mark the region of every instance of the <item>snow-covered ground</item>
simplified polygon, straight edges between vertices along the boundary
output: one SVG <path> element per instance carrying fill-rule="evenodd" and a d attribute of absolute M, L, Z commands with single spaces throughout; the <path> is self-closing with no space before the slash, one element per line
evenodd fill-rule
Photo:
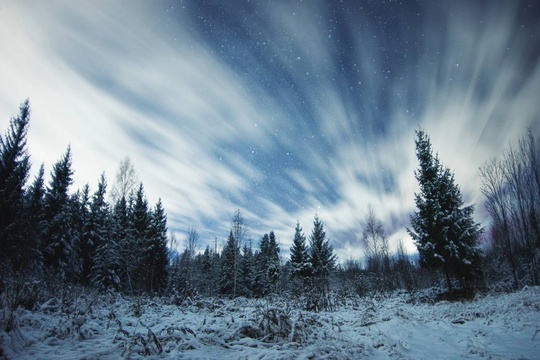
<path fill-rule="evenodd" d="M 190 301 L 181 306 L 168 304 L 163 300 L 137 300 L 114 296 L 82 295 L 70 302 L 53 299 L 41 305 L 39 310 L 32 312 L 20 309 L 15 312 L 14 329 L 8 333 L 0 329 L 1 354 L 8 359 L 113 359 L 122 358 L 219 359 L 430 359 L 482 358 L 503 359 L 540 359 L 540 287 L 530 287 L 515 293 L 482 296 L 471 302 L 447 302 L 429 303 L 414 301 L 407 294 L 397 295 L 384 299 L 352 299 L 332 312 L 315 313 L 291 309 L 282 301 L 204 299 Z M 0 313 L 0 323 L 4 324 L 9 313 L 2 309 Z"/>

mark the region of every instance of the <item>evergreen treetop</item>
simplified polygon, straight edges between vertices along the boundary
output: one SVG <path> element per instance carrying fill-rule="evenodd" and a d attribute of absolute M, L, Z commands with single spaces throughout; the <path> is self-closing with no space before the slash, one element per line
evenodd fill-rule
<path fill-rule="evenodd" d="M 302 229 L 299 222 L 297 221 L 294 234 L 293 243 L 290 249 L 290 257 L 291 273 L 293 277 L 305 277 L 309 275 L 311 267 L 309 260 L 309 254 L 308 249 L 306 245 L 306 236 L 302 233 Z"/>
<path fill-rule="evenodd" d="M 17 256 L 17 248 L 24 239 L 25 226 L 24 225 L 24 204 L 25 186 L 27 181 L 30 168 L 29 157 L 26 146 L 27 135 L 30 118 L 30 110 L 29 101 L 27 100 L 21 104 L 19 111 L 19 115 L 11 119 L 9 128 L 4 137 L 0 137 L 0 258 L 5 257 L 13 259 Z"/>

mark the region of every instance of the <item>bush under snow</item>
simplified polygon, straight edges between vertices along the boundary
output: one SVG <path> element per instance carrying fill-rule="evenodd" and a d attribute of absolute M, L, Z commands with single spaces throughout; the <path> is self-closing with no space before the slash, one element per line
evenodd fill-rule
<path fill-rule="evenodd" d="M 444 358 L 507 358 L 534 359 L 540 354 L 540 287 L 529 287 L 515 293 L 482 296 L 470 302 L 451 302 L 443 301 L 432 303 L 416 300 L 405 294 L 397 294 L 390 298 L 365 298 L 355 306 L 343 306 L 332 312 L 313 313 L 290 308 L 285 300 L 267 301 L 240 298 L 232 300 L 216 299 L 202 299 L 187 301 L 181 306 L 173 305 L 165 299 L 135 299 L 114 295 L 81 294 L 67 303 L 65 299 L 53 298 L 37 306 L 33 311 L 20 307 L 11 312 L 7 307 L 0 311 L 0 356 L 9 359 L 106 359 L 127 358 L 216 359 L 311 359 L 406 358 L 417 359 Z M 5 326 L 9 317 L 12 327 L 7 331 Z"/>

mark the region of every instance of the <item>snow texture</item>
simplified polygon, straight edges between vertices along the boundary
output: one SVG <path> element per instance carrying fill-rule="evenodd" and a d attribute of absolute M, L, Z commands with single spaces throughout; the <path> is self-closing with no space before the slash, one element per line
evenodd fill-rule
<path fill-rule="evenodd" d="M 540 352 L 540 287 L 527 287 L 516 293 L 481 296 L 470 302 L 425 302 L 404 294 L 396 294 L 389 298 L 350 299 L 333 312 L 314 313 L 291 309 L 285 301 L 204 299 L 188 301 L 181 306 L 174 305 L 165 299 L 133 299 L 115 295 L 86 295 L 67 305 L 57 298 L 43 304 L 35 311 L 17 309 L 14 314 L 14 329 L 9 332 L 0 329 L 1 356 L 10 359 L 115 359 L 121 358 L 188 359 L 430 359 L 482 358 L 499 359 L 538 359 Z M 0 323 L 4 324 L 10 313 L 5 309 L 0 312 Z"/>

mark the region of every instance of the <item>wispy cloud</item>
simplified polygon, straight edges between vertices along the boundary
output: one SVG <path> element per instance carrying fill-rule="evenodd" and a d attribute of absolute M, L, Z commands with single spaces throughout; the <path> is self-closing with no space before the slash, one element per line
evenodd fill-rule
<path fill-rule="evenodd" d="M 10 85 L 0 88 L 0 115 L 6 122 L 23 99 L 30 96 L 33 112 L 29 144 L 35 169 L 43 160 L 49 168 L 71 142 L 76 173 L 76 188 L 87 182 L 94 184 L 104 169 L 112 182 L 119 161 L 129 154 L 153 203 L 161 196 L 169 216 L 169 227 L 180 233 L 193 225 L 201 234 L 202 246 L 217 236 L 225 239 L 233 211 L 241 209 L 256 241 L 262 233 L 275 229 L 285 254 L 291 243 L 297 219 L 309 236 L 314 214 L 320 215 L 341 259 L 363 255 L 359 243 L 362 220 L 370 203 L 390 233 L 393 244 L 402 237 L 413 247 L 404 230 L 414 206 L 415 179 L 414 130 L 420 126 L 426 129 L 443 162 L 453 170 L 468 202 L 480 202 L 478 167 L 528 127 L 540 134 L 539 103 L 534 100 L 540 92 L 539 44 L 540 28 L 521 3 L 487 2 L 482 6 L 469 2 L 401 4 L 325 3 L 282 2 L 233 4 L 121 2 L 7 2 L 0 11 L 0 83 Z"/>

